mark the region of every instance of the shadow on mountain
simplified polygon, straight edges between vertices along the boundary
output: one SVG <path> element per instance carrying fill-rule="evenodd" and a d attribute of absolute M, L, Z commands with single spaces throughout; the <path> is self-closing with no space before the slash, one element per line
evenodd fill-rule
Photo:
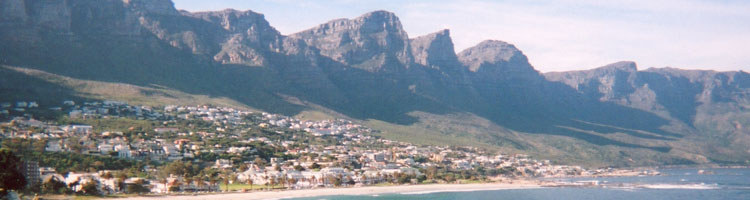
<path fill-rule="evenodd" d="M 72 89 L 55 84 L 37 77 L 31 76 L 24 73 L 13 70 L 0 66 L 0 95 L 0 102 L 28 101 L 33 100 L 42 105 L 56 105 L 61 104 L 63 100 L 80 100 L 81 98 L 76 96 L 76 92 Z M 44 98 L 37 98 L 39 97 L 46 97 Z"/>
<path fill-rule="evenodd" d="M 701 104 L 696 100 L 696 96 L 700 94 L 703 90 L 703 85 L 696 83 L 692 83 L 688 78 L 682 77 L 667 77 L 662 74 L 651 72 L 638 72 L 643 82 L 656 93 L 661 94 L 656 97 L 657 102 L 665 107 L 671 116 L 691 126 L 697 111 L 697 107 Z"/>
<path fill-rule="evenodd" d="M 602 136 L 586 132 L 595 132 L 601 134 L 623 133 L 637 138 L 665 140 L 673 140 L 682 136 L 678 134 L 670 133 L 660 129 L 663 125 L 667 125 L 668 121 L 654 114 L 606 102 L 601 102 L 587 98 L 574 91 L 569 87 L 561 83 L 544 81 L 536 88 L 521 89 L 512 87 L 496 86 L 484 89 L 483 93 L 490 93 L 494 90 L 494 94 L 485 94 L 484 97 L 489 106 L 479 107 L 472 107 L 473 112 L 490 120 L 501 126 L 520 132 L 566 136 L 582 140 L 597 145 L 610 145 L 634 148 L 643 148 L 663 152 L 669 151 L 670 147 L 652 147 L 612 140 Z M 651 134 L 642 133 L 637 130 L 646 132 Z M 629 127 L 627 129 L 618 127 Z"/>

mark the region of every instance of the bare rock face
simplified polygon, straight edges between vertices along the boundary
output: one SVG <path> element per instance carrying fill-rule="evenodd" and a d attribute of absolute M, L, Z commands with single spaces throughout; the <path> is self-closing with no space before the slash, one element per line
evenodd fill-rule
<path fill-rule="evenodd" d="M 251 66 L 261 66 L 266 63 L 265 59 L 261 53 L 255 49 L 250 47 L 247 43 L 245 39 L 246 38 L 239 34 L 232 37 L 222 45 L 222 50 L 217 54 L 213 58 L 214 60 L 223 64 L 241 64 Z"/>
<path fill-rule="evenodd" d="M 58 30 L 69 31 L 71 26 L 71 11 L 67 0 L 50 0 L 48 1 L 27 1 L 26 4 L 30 11 L 29 13 L 32 17 L 36 24 L 46 28 L 54 29 Z"/>
<path fill-rule="evenodd" d="M 553 72 L 544 74 L 547 80 L 564 83 L 587 97 L 605 102 L 611 102 L 655 113 L 666 118 L 674 118 L 686 124 L 694 124 L 700 121 L 711 121 L 719 112 L 713 112 L 720 109 L 725 113 L 731 110 L 740 110 L 750 104 L 747 100 L 750 95 L 750 75 L 743 72 L 719 72 L 703 70 L 685 70 L 670 68 L 653 68 L 642 71 L 637 71 L 635 62 L 623 61 L 590 70 L 563 72 Z"/>
<path fill-rule="evenodd" d="M 28 17 L 26 10 L 25 2 L 22 0 L 0 0 L 0 22 L 5 23 L 21 23 L 26 21 Z"/>
<path fill-rule="evenodd" d="M 415 63 L 431 67 L 455 67 L 459 65 L 451 38 L 449 30 L 445 29 L 438 32 L 415 38 L 410 40 L 411 52 Z"/>
<path fill-rule="evenodd" d="M 506 42 L 494 40 L 487 40 L 463 51 L 458 54 L 458 59 L 469 71 L 474 72 L 475 79 L 485 84 L 498 84 L 502 82 L 509 82 L 515 85 L 519 84 L 538 83 L 543 79 L 537 71 L 530 65 L 526 56 L 513 45 Z"/>
<path fill-rule="evenodd" d="M 506 42 L 495 40 L 487 40 L 463 51 L 458 54 L 459 60 L 467 66 L 470 71 L 477 72 L 483 67 L 492 67 L 498 64 L 516 62 L 527 62 L 527 59 L 525 55 L 513 45 Z"/>
<path fill-rule="evenodd" d="M 212 57 L 216 61 L 225 64 L 240 64 L 252 66 L 261 66 L 267 64 L 264 52 L 278 52 L 282 51 L 283 41 L 283 36 L 265 20 L 264 15 L 250 11 L 240 11 L 228 9 L 223 11 L 213 12 L 187 13 L 184 15 L 204 20 L 210 23 L 218 25 L 223 28 L 225 33 L 221 42 L 221 50 Z"/>
<path fill-rule="evenodd" d="M 175 9 L 173 2 L 170 0 L 122 0 L 123 3 L 130 8 L 135 11 L 150 13 L 160 14 L 167 15 L 176 15 L 180 13 Z"/>
<path fill-rule="evenodd" d="M 605 101 L 611 100 L 616 101 L 625 101 L 624 97 L 631 93 L 635 92 L 637 88 L 635 83 L 637 75 L 637 67 L 635 62 L 629 61 L 621 61 L 591 70 L 546 73 L 545 76 L 548 80 L 564 83 L 584 93 L 592 93 L 597 92 L 601 94 L 600 100 Z"/>
<path fill-rule="evenodd" d="M 334 20 L 314 28 L 291 35 L 291 37 L 303 39 L 307 43 L 319 49 L 321 54 L 334 60 L 351 66 L 369 71 L 398 71 L 408 64 L 410 57 L 408 37 L 401 24 L 398 18 L 392 13 L 384 11 L 375 11 L 361 16 L 354 19 L 344 19 Z"/>

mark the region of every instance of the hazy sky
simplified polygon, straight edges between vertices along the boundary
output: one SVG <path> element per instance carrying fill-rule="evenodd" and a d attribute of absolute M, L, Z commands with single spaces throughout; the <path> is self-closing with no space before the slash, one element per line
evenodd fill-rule
<path fill-rule="evenodd" d="M 193 11 L 221 10 L 227 8 L 263 13 L 268 21 L 283 34 L 291 34 L 337 18 L 353 18 L 374 10 L 385 10 L 393 12 L 398 16 L 410 38 L 449 28 L 458 52 L 487 39 L 501 40 L 514 44 L 526 54 L 534 67 L 542 72 L 588 69 L 623 60 L 637 61 L 640 70 L 652 67 L 673 67 L 693 69 L 736 70 L 750 71 L 750 1 L 738 0 L 733 1 L 719 0 L 715 1 L 683 0 L 636 0 L 615 2 L 594 0 L 520 1 L 493 1 L 471 0 L 463 1 L 421 0 L 412 1 L 396 0 L 365 1 L 361 0 L 174 0 L 176 8 Z"/>

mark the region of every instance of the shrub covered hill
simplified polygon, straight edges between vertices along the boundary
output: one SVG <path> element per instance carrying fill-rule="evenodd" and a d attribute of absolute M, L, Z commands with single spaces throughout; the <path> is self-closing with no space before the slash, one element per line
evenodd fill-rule
<path fill-rule="evenodd" d="M 384 137 L 420 143 L 482 146 L 512 153 L 524 153 L 562 163 L 583 163 L 593 166 L 632 166 L 712 163 L 746 165 L 750 159 L 750 74 L 743 72 L 692 71 L 668 68 L 638 71 L 634 62 L 620 62 L 592 70 L 541 74 L 532 67 L 523 53 L 513 45 L 502 41 L 487 40 L 456 54 L 448 29 L 410 39 L 395 14 L 385 11 L 375 11 L 353 19 L 337 19 L 291 35 L 282 35 L 257 12 L 230 10 L 192 13 L 175 9 L 170 0 L 0 0 L 0 102 L 35 101 L 51 107 L 65 99 L 113 99 L 150 105 L 208 103 L 238 106 L 300 117 L 342 117 L 357 120 L 381 131 Z"/>

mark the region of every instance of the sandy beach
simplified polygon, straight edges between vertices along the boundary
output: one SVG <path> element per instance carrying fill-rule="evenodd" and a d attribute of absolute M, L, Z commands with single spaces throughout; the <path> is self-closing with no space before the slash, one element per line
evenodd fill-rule
<path fill-rule="evenodd" d="M 182 195 L 170 196 L 172 195 L 124 198 L 128 200 L 150 200 L 169 199 L 192 200 L 212 199 L 231 200 L 279 199 L 284 198 L 314 197 L 317 196 L 342 195 L 369 195 L 393 193 L 402 194 L 414 194 L 438 192 L 451 192 L 472 191 L 491 190 L 514 189 L 526 189 L 543 187 L 538 182 L 526 181 L 517 181 L 512 184 L 506 183 L 459 184 L 442 184 L 420 185 L 382 186 L 353 187 L 351 188 L 331 188 L 309 189 L 297 190 L 275 191 L 269 191 L 242 193 L 209 194 L 192 196 Z M 123 200 L 122 197 L 117 200 Z"/>

